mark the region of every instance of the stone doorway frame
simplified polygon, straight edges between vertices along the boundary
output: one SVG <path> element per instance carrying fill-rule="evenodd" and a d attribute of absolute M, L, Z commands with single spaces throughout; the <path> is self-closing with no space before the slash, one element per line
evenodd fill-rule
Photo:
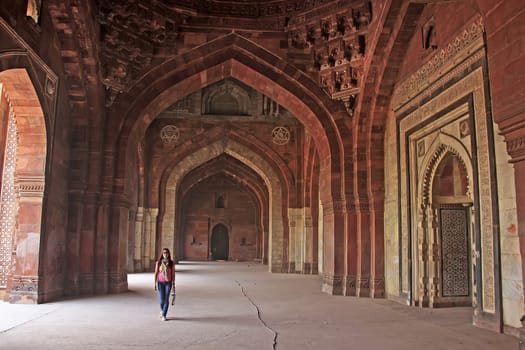
<path fill-rule="evenodd" d="M 474 203 L 472 191 L 473 187 L 473 169 L 470 155 L 463 145 L 451 136 L 440 133 L 437 137 L 423 161 L 416 177 L 424 176 L 417 194 L 417 211 L 415 211 L 414 225 L 412 230 L 415 234 L 412 244 L 412 249 L 415 262 L 412 267 L 414 296 L 413 304 L 422 307 L 472 306 L 473 302 L 472 298 L 475 281 L 474 280 L 475 243 L 473 239 L 475 227 L 474 217 L 472 208 Z M 445 206 L 462 205 L 466 211 L 466 224 L 468 248 L 468 273 L 469 295 L 465 297 L 445 297 L 442 288 L 443 276 L 443 261 L 441 233 L 440 210 Z M 439 165 L 450 155 L 456 157 L 467 174 L 467 189 L 464 195 L 438 199 L 433 195 L 434 191 L 433 185 Z"/>
<path fill-rule="evenodd" d="M 228 248 L 227 255 L 225 260 L 229 260 L 230 250 L 229 246 L 230 244 L 230 239 L 231 231 L 228 227 L 228 226 L 223 223 L 219 222 L 218 222 L 213 225 L 213 227 L 210 227 L 209 238 L 209 254 L 210 260 L 217 260 L 214 256 L 213 252 L 214 244 L 214 235 L 219 231 L 215 231 L 215 229 L 221 226 L 224 227 L 226 234 Z M 218 260 L 222 260 L 224 259 L 220 259 Z"/>

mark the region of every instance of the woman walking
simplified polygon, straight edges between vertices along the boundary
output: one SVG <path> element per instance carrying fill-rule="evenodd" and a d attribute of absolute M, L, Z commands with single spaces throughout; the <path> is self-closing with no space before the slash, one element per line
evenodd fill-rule
<path fill-rule="evenodd" d="M 175 292 L 175 266 L 174 262 L 171 258 L 170 252 L 168 248 L 164 248 L 161 255 L 157 261 L 155 265 L 155 271 L 154 275 L 155 281 L 155 290 L 158 291 L 159 298 L 161 311 L 160 315 L 163 321 L 167 321 L 166 317 L 169 305 L 169 298 L 172 287 Z"/>

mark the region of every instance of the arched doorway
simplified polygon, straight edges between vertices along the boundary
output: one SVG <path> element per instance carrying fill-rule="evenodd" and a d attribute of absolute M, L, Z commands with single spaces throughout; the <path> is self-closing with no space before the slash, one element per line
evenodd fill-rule
<path fill-rule="evenodd" d="M 440 162 L 433 180 L 432 193 L 434 209 L 438 214 L 436 218 L 438 232 L 437 241 L 440 249 L 439 256 L 439 262 L 440 267 L 438 271 L 439 281 L 440 298 L 433 303 L 442 306 L 456 306 L 463 305 L 468 306 L 472 305 L 471 294 L 472 288 L 471 279 L 469 247 L 471 238 L 470 219 L 470 210 L 472 203 L 468 194 L 468 181 L 466 169 L 460 158 L 449 152 Z"/>
<path fill-rule="evenodd" d="M 229 240 L 228 229 L 222 224 L 217 224 L 212 230 L 210 250 L 212 251 L 210 255 L 212 260 L 228 260 L 229 252 Z"/>
<path fill-rule="evenodd" d="M 469 176 L 471 172 L 467 169 L 467 165 L 454 149 L 443 145 L 436 153 L 434 161 L 427 170 L 428 181 L 419 215 L 419 233 L 416 241 L 418 261 L 416 272 L 418 284 L 417 291 L 417 305 L 425 307 L 471 306 L 473 285 L 472 279 L 473 273 L 472 259 L 471 252 L 473 223 L 471 209 L 473 202 L 470 190 Z"/>

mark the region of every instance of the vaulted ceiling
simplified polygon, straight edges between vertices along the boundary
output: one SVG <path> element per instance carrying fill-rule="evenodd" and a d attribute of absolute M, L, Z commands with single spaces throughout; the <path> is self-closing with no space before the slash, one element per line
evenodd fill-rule
<path fill-rule="evenodd" d="M 107 91 L 106 105 L 110 106 L 119 94 L 127 91 L 155 66 L 159 65 L 174 56 L 234 31 L 256 42 L 268 50 L 284 58 L 309 76 L 333 99 L 344 101 L 350 115 L 353 111 L 360 88 L 369 31 L 369 25 L 373 20 L 372 3 L 364 0 L 306 1 L 184 1 L 170 0 L 154 1 L 126 0 L 99 1 L 98 8 L 98 21 L 100 25 L 100 66 L 101 79 Z"/>

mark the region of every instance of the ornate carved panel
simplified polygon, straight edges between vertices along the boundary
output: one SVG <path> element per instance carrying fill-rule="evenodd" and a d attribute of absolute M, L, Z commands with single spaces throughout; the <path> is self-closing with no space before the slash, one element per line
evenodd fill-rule
<path fill-rule="evenodd" d="M 15 184 L 14 184 L 17 148 L 16 135 L 16 125 L 14 113 L 10 113 L 8 124 L 7 137 L 4 159 L 4 164 L 1 187 L 0 204 L 0 288 L 5 288 L 7 285 L 7 279 L 10 274 L 12 249 L 12 243 L 15 226 L 16 204 Z"/>
<path fill-rule="evenodd" d="M 363 73 L 364 59 L 369 25 L 372 19 L 372 9 L 371 2 L 362 1 L 349 3 L 345 6 L 341 6 L 333 10 L 332 14 L 321 16 L 315 11 L 304 13 L 291 18 L 287 27 L 289 35 L 289 46 L 293 49 L 300 50 L 310 56 L 310 60 L 306 64 L 306 69 L 332 99 L 341 100 L 345 105 L 350 115 L 352 115 L 359 92 L 359 88 Z"/>
<path fill-rule="evenodd" d="M 158 55 L 159 47 L 163 47 L 162 51 L 175 52 L 177 39 L 179 34 L 179 25 L 187 21 L 188 15 L 180 11 L 175 11 L 157 2 L 152 3 L 138 0 L 109 0 L 100 2 L 99 9 L 99 21 L 101 25 L 101 54 L 102 80 L 108 92 L 106 104 L 110 105 L 118 94 L 126 90 L 132 82 L 139 78 L 141 74 L 147 69 Z"/>
<path fill-rule="evenodd" d="M 457 296 L 467 296 L 470 294 L 469 273 L 469 260 L 467 215 L 465 207 L 446 207 L 440 209 L 441 256 L 442 258 L 442 294 L 444 297 Z"/>
<path fill-rule="evenodd" d="M 494 133 L 490 117 L 487 113 L 490 103 L 486 100 L 484 60 L 486 56 L 483 38 L 483 23 L 481 19 L 477 19 L 466 25 L 464 31 L 442 50 L 437 50 L 435 55 L 419 70 L 406 80 L 399 83 L 394 96 L 394 108 L 398 121 L 397 125 L 399 134 L 398 153 L 400 157 L 398 164 L 399 178 L 400 241 L 401 279 L 403 291 L 408 292 L 413 291 L 414 283 L 409 284 L 409 276 L 415 272 L 408 269 L 408 259 L 415 253 L 415 248 L 407 243 L 420 230 L 417 214 L 412 208 L 417 207 L 423 195 L 415 190 L 420 180 L 415 170 L 419 164 L 428 164 L 427 154 L 433 154 L 434 148 L 432 138 L 440 138 L 444 135 L 457 144 L 456 149 L 464 153 L 462 160 L 473 159 L 473 173 L 468 175 L 474 180 L 467 195 L 472 196 L 474 208 L 473 221 L 468 223 L 474 229 L 472 233 L 473 249 L 471 253 L 475 277 L 472 281 L 472 302 L 479 312 L 494 314 L 498 313 L 496 302 L 498 270 L 494 268 L 496 260 L 494 238 L 499 235 L 497 220 L 494 215 L 494 201 L 497 195 L 491 170 L 494 166 L 492 137 Z M 417 141 L 425 137 L 429 138 L 425 148 L 417 148 Z M 464 284 L 461 291 L 448 289 L 448 293 L 459 293 L 464 291 Z M 464 118 L 465 114 L 462 109 L 468 110 L 468 118 Z M 417 157 L 418 149 L 423 156 Z"/>

